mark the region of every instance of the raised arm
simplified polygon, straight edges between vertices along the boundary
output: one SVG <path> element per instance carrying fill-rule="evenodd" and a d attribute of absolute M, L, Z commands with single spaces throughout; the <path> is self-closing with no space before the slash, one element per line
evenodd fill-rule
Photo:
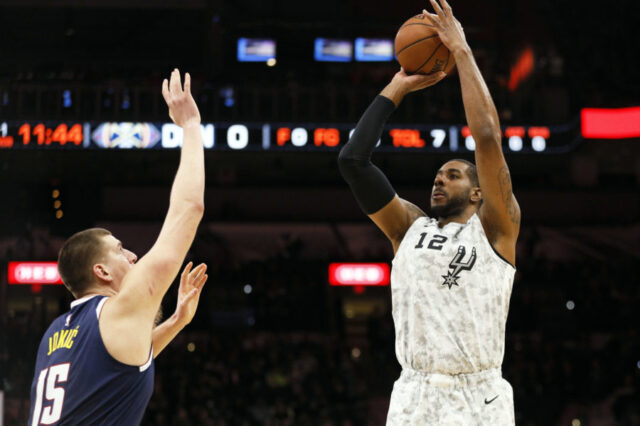
<path fill-rule="evenodd" d="M 460 78 L 464 106 L 468 125 L 476 143 L 475 158 L 483 201 L 479 214 L 488 237 L 496 250 L 512 264 L 515 264 L 515 244 L 519 232 L 520 218 L 520 209 L 512 191 L 512 185 L 508 167 L 502 151 L 500 126 L 497 112 L 486 84 L 476 64 L 471 50 L 466 41 L 462 27 L 454 16 L 450 7 L 446 0 L 441 0 L 442 7 L 434 0 L 430 0 L 436 15 L 423 11 L 435 26 L 443 43 L 453 53 Z"/>
<path fill-rule="evenodd" d="M 427 76 L 421 75 L 408 76 L 402 69 L 374 100 L 360 119 L 349 142 L 340 151 L 338 161 L 341 174 L 348 183 L 361 208 L 383 232 L 391 242 L 395 252 L 409 227 L 419 216 L 425 216 L 424 212 L 413 204 L 398 197 L 385 175 L 371 161 L 371 155 L 382 133 L 386 121 L 407 93 L 425 88 L 439 82 L 447 74 L 441 73 Z"/>
<path fill-rule="evenodd" d="M 204 188 L 205 184 L 203 143 L 200 128 L 200 114 L 190 91 L 190 76 L 186 73 L 184 90 L 181 83 L 180 74 L 177 69 L 172 72 L 170 82 L 164 80 L 162 88 L 162 93 L 169 107 L 169 113 L 174 122 L 184 130 L 184 136 L 179 165 L 172 187 L 168 212 L 157 240 L 149 252 L 128 271 L 123 280 L 120 291 L 105 304 L 100 319 L 100 328 L 104 343 L 111 355 L 119 361 L 132 365 L 144 363 L 148 357 L 152 341 L 152 332 L 155 316 L 160 306 L 162 299 L 178 272 L 194 238 L 204 210 Z"/>

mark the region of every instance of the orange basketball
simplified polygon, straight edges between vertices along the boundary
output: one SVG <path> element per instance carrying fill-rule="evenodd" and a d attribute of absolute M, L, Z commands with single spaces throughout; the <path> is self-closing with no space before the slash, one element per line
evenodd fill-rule
<path fill-rule="evenodd" d="M 401 26 L 396 35 L 395 42 L 395 50 L 396 56 L 400 64 L 408 74 L 431 74 L 439 71 L 443 71 L 449 75 L 455 65 L 455 61 L 452 54 L 448 49 L 441 41 L 435 28 L 427 18 L 422 13 L 409 19 Z"/>

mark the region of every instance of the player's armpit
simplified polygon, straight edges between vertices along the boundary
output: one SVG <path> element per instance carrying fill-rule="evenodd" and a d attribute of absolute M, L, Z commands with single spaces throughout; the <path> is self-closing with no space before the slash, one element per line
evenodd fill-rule
<path fill-rule="evenodd" d="M 395 196 L 388 204 L 378 211 L 372 214 L 368 215 L 371 219 L 383 232 L 391 242 L 395 253 L 406 233 L 415 220 L 426 215 L 419 207 L 395 195 Z"/>

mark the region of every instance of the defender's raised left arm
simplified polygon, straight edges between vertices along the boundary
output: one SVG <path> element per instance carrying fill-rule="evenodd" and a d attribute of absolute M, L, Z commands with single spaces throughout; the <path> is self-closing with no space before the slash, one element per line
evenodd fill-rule
<path fill-rule="evenodd" d="M 444 45 L 448 47 L 454 56 L 460 79 L 464 106 L 468 125 L 476 143 L 475 158 L 483 201 L 479 214 L 489 238 L 497 251 L 513 264 L 515 260 L 515 241 L 519 232 L 520 218 L 520 209 L 512 191 L 510 174 L 501 147 L 501 133 L 497 111 L 485 82 L 476 64 L 461 25 L 453 15 L 452 10 L 446 0 L 440 0 L 442 7 L 434 0 L 430 0 L 436 15 L 423 11 L 435 26 Z"/>

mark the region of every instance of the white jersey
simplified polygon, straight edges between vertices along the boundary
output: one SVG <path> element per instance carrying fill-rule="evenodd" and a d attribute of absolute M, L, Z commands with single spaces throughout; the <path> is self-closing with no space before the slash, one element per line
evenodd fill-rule
<path fill-rule="evenodd" d="M 406 233 L 398 249 L 392 264 L 391 280 L 393 315 L 396 333 L 396 354 L 399 362 L 403 368 L 422 372 L 453 375 L 478 372 L 484 370 L 500 368 L 503 360 L 506 322 L 515 269 L 495 252 L 488 240 L 478 216 L 474 214 L 465 224 L 451 222 L 440 229 L 437 220 L 427 217 L 418 218 Z"/>

